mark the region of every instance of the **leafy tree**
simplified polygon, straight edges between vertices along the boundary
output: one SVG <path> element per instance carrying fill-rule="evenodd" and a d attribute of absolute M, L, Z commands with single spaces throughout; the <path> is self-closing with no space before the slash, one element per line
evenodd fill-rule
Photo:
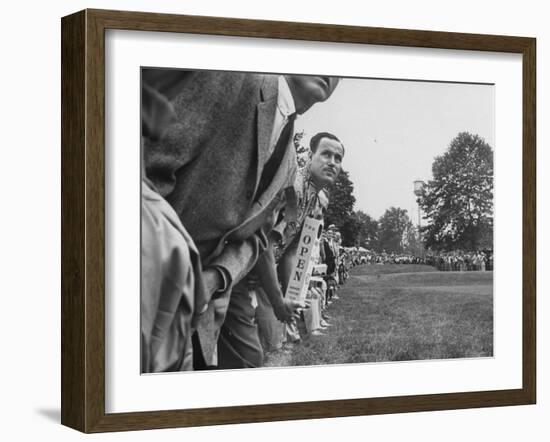
<path fill-rule="evenodd" d="M 417 228 L 413 225 L 412 221 L 409 221 L 406 226 L 403 236 L 403 244 L 404 252 L 412 254 L 417 256 L 421 256 L 423 252 L 423 246 L 421 242 L 419 237 Z"/>
<path fill-rule="evenodd" d="M 354 187 L 353 183 L 349 178 L 349 173 L 342 169 L 335 183 L 328 189 L 329 199 L 329 205 L 325 217 L 325 225 L 334 224 L 341 232 L 343 245 L 347 246 L 354 245 L 355 241 L 355 234 L 357 227 L 353 215 L 353 208 L 356 200 L 353 194 Z"/>
<path fill-rule="evenodd" d="M 388 252 L 395 252 L 400 253 L 404 251 L 404 237 L 408 227 L 412 224 L 407 214 L 407 210 L 396 207 L 391 207 L 385 211 L 378 223 L 379 227 L 379 248 Z"/>
<path fill-rule="evenodd" d="M 377 250 L 379 241 L 378 234 L 378 222 L 369 215 L 359 210 L 355 212 L 353 216 L 357 225 L 357 232 L 355 240 L 355 244 L 369 249 Z"/>
<path fill-rule="evenodd" d="M 342 245 L 346 247 L 351 246 L 356 246 L 358 233 L 361 227 L 358 223 L 358 221 L 355 217 L 353 212 L 351 216 L 345 217 L 343 222 L 339 225 L 334 223 L 338 228 L 342 236 Z M 327 228 L 330 224 L 326 224 Z"/>
<path fill-rule="evenodd" d="M 437 250 L 451 250 L 455 249 L 476 250 L 482 248 L 492 248 L 493 212 L 493 150 L 481 137 L 463 131 L 452 140 L 448 149 L 442 156 L 436 157 L 432 166 L 433 179 L 424 186 L 423 192 L 418 201 L 429 223 L 423 229 L 425 246 Z"/>
<path fill-rule="evenodd" d="M 310 149 L 309 147 L 303 144 L 303 139 L 305 134 L 304 130 L 300 132 L 296 132 L 294 135 L 293 141 L 296 152 L 297 159 L 298 165 L 301 168 L 305 166 L 307 162 Z"/>

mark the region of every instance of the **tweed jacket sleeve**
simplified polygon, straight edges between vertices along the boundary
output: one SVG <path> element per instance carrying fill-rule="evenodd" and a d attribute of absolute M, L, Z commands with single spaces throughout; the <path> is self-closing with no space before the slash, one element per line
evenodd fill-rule
<path fill-rule="evenodd" d="M 265 215 L 261 217 L 262 223 L 254 232 L 243 241 L 231 241 L 230 236 L 225 243 L 221 252 L 218 256 L 208 263 L 208 266 L 214 266 L 222 268 L 230 278 L 229 287 L 237 283 L 252 270 L 260 255 L 266 250 L 269 245 L 270 234 L 277 220 L 279 213 L 285 204 L 285 192 L 281 191 L 271 202 L 265 210 Z"/>
<path fill-rule="evenodd" d="M 260 255 L 268 246 L 267 232 L 270 230 L 267 225 L 263 227 L 252 236 L 241 242 L 227 243 L 221 254 L 210 263 L 210 266 L 218 267 L 224 270 L 229 277 L 228 288 L 239 282 L 252 268 L 258 259 Z"/>

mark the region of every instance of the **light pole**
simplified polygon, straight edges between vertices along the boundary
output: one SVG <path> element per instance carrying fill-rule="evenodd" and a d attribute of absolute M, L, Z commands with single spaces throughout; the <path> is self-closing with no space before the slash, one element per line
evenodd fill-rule
<path fill-rule="evenodd" d="M 416 179 L 413 184 L 414 185 L 413 190 L 414 193 L 417 198 L 418 209 L 418 238 L 421 256 L 423 257 L 424 253 L 424 248 L 422 244 L 421 223 L 421 211 L 420 204 L 418 201 L 418 197 L 422 196 L 423 190 L 424 185 L 425 185 L 424 181 Z"/>

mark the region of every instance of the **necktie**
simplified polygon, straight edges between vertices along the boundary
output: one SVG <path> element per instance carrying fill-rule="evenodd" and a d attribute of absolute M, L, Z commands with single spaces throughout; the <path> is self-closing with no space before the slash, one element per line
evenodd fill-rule
<path fill-rule="evenodd" d="M 282 130 L 273 152 L 271 156 L 264 166 L 262 174 L 256 194 L 256 199 L 262 195 L 274 178 L 275 174 L 281 163 L 285 153 L 288 144 L 290 140 L 289 139 L 293 132 L 295 117 L 296 119 L 296 113 L 289 115 L 288 120 Z"/>

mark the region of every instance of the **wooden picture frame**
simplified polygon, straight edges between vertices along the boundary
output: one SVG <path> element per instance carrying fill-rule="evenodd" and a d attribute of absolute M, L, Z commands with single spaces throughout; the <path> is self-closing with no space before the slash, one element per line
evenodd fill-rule
<path fill-rule="evenodd" d="M 536 42 L 533 38 L 315 24 L 99 10 L 85 10 L 62 18 L 62 341 L 62 424 L 86 432 L 96 432 L 333 417 L 529 404 L 536 401 L 536 252 Z M 522 55 L 523 79 L 523 344 L 522 354 L 523 384 L 519 389 L 290 403 L 109 414 L 105 412 L 105 93 L 105 29 L 134 30 L 345 43 L 517 53 Z"/>

